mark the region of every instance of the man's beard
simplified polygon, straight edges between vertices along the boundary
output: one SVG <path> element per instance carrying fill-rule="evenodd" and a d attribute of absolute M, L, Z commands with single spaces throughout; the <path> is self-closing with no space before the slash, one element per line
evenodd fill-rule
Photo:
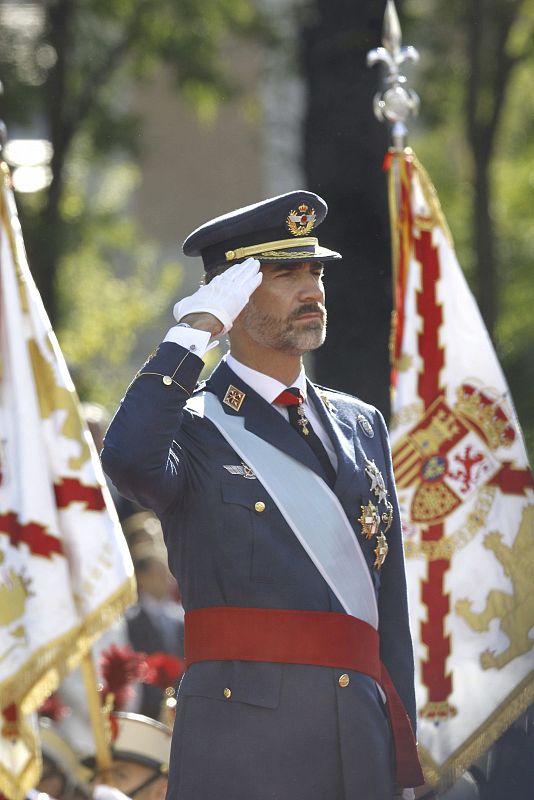
<path fill-rule="evenodd" d="M 260 312 L 255 306 L 251 299 L 242 312 L 242 320 L 243 328 L 252 339 L 260 345 L 293 355 L 300 355 L 318 348 L 323 344 L 326 334 L 326 308 L 320 303 L 307 303 L 294 310 L 287 318 L 282 319 L 272 314 Z M 322 312 L 323 317 L 300 322 L 296 321 L 302 314 Z"/>

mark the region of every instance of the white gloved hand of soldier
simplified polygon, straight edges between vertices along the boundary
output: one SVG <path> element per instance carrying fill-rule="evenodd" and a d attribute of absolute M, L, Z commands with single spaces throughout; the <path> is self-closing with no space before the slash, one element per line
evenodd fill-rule
<path fill-rule="evenodd" d="M 218 319 L 223 326 L 222 331 L 217 331 L 217 335 L 225 333 L 231 329 L 234 321 L 248 302 L 251 295 L 260 284 L 263 276 L 260 270 L 260 262 L 253 258 L 249 258 L 244 261 L 234 265 L 212 279 L 210 283 L 202 286 L 192 295 L 181 300 L 175 304 L 173 314 L 178 323 L 189 314 L 198 313 L 210 313 Z"/>
<path fill-rule="evenodd" d="M 93 800 L 130 800 L 130 798 L 118 789 L 102 784 L 97 786 L 93 790 Z"/>

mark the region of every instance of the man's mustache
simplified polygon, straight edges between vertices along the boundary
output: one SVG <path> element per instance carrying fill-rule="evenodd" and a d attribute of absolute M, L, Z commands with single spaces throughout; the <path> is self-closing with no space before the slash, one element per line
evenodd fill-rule
<path fill-rule="evenodd" d="M 307 303 L 309 304 L 304 304 L 297 309 L 296 309 L 289 315 L 288 320 L 292 321 L 303 315 L 311 313 L 320 313 L 325 320 L 326 316 L 326 309 L 324 305 L 320 303 Z"/>

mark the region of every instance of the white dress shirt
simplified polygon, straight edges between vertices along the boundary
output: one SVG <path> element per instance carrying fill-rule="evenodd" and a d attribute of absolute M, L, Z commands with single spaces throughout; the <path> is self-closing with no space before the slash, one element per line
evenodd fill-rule
<path fill-rule="evenodd" d="M 225 358 L 230 369 L 271 405 L 281 392 L 290 387 L 271 377 L 249 367 L 238 361 L 232 354 L 228 353 Z M 198 356 L 202 358 L 207 351 L 218 344 L 217 340 L 210 343 L 211 333 L 182 325 L 177 325 L 170 328 L 163 341 L 171 341 L 185 347 Z M 291 385 L 299 389 L 304 398 L 303 407 L 305 414 L 313 429 L 322 443 L 333 466 L 337 471 L 337 455 L 330 439 L 313 405 L 308 402 L 307 395 L 306 377 L 303 365 L 299 374 L 296 379 Z M 288 410 L 284 407 L 275 403 L 274 408 L 288 420 Z"/>

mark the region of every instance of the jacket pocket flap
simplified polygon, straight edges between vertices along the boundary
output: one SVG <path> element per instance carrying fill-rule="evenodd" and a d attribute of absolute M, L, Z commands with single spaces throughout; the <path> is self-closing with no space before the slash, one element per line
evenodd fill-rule
<path fill-rule="evenodd" d="M 282 665 L 250 662 L 227 661 L 229 662 L 207 662 L 193 664 L 186 672 L 180 685 L 179 694 L 185 696 L 199 696 L 229 702 L 239 702 L 267 708 L 275 708 L 279 706 L 282 671 Z"/>
<path fill-rule="evenodd" d="M 253 487 L 243 485 L 244 482 L 221 483 L 221 490 L 223 502 L 227 503 L 231 503 L 243 506 L 253 511 L 258 512 L 257 504 L 260 504 L 261 512 L 271 510 L 273 507 L 272 499 L 257 481 L 250 481 L 249 483 L 254 483 Z"/>

